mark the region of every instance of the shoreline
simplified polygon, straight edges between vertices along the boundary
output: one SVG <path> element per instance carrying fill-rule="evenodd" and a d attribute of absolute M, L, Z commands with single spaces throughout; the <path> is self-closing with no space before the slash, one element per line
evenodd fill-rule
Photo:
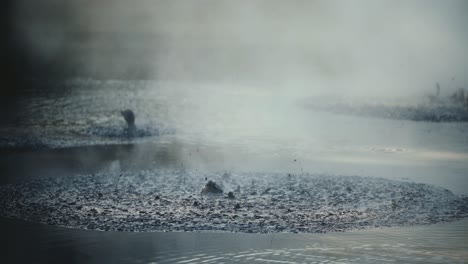
<path fill-rule="evenodd" d="M 163 234 L 172 233 L 186 233 L 209 234 L 221 234 L 219 235 L 228 234 L 251 235 L 261 235 L 265 236 L 278 235 L 320 235 L 333 234 L 354 233 L 380 231 L 389 231 L 403 229 L 420 228 L 434 226 L 455 224 L 461 221 L 468 221 L 468 216 L 435 223 L 417 224 L 410 225 L 390 226 L 366 227 L 359 229 L 352 229 L 344 231 L 314 232 L 305 233 L 297 232 L 281 232 L 259 233 L 240 232 L 219 230 L 196 230 L 192 231 L 180 230 L 170 230 L 172 231 L 164 230 L 140 231 L 127 231 L 107 230 L 79 228 L 74 226 L 58 225 L 51 224 L 18 218 L 0 216 L 0 221 L 7 222 L 13 222 L 25 225 L 39 225 L 45 227 L 49 227 L 69 230 L 78 232 L 83 231 L 89 231 L 102 233 L 106 233 L 110 232 L 131 234 L 135 233 L 140 234 L 155 234 L 159 233 Z"/>

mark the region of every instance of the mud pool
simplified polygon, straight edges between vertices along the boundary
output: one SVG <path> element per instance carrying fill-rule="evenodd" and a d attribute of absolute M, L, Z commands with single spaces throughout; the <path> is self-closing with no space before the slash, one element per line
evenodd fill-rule
<path fill-rule="evenodd" d="M 60 178 L 56 177 L 13 185 L 8 185 L 0 187 L 0 216 L 68 227 L 92 229 L 107 231 L 219 231 L 255 233 L 290 232 L 322 233 L 381 227 L 403 226 L 453 221 L 468 216 L 468 198 L 457 196 L 448 190 L 428 185 L 365 177 L 349 176 L 243 173 L 203 174 L 186 171 L 167 171 L 149 170 L 136 173 L 112 173 Z M 227 191 L 223 194 L 201 194 L 207 178 L 215 180 L 222 189 Z M 228 190 L 234 193 L 234 197 L 227 197 Z"/>
<path fill-rule="evenodd" d="M 208 260 L 209 234 L 195 232 L 183 238 L 176 232 L 169 238 L 164 235 L 139 233 L 141 237 L 118 231 L 188 231 L 215 230 L 240 232 L 242 237 L 249 232 L 265 233 L 290 232 L 323 232 L 368 229 L 362 239 L 372 241 L 366 244 L 354 236 L 355 232 L 315 234 L 305 240 L 299 234 L 290 234 L 284 245 L 297 245 L 301 252 L 297 256 L 288 250 L 272 253 L 272 260 L 296 262 L 319 261 L 317 256 L 330 257 L 327 252 L 335 252 L 336 262 L 365 262 L 405 260 L 412 262 L 453 262 L 466 260 L 466 253 L 452 241 L 466 242 L 466 219 L 458 220 L 466 214 L 466 198 L 468 187 L 468 127 L 466 122 L 437 123 L 360 117 L 314 111 L 301 106 L 298 98 L 268 90 L 239 87 L 219 90 L 215 84 L 191 85 L 178 83 L 103 81 L 76 79 L 25 97 L 22 110 L 11 123 L 2 127 L 0 133 L 2 173 L 6 175 L 2 186 L 2 216 L 63 227 L 45 226 L 29 222 L 25 225 L 27 230 L 54 230 L 54 234 L 74 233 L 76 237 L 96 236 L 96 240 L 83 239 L 85 246 L 122 236 L 142 242 L 152 236 L 182 244 L 172 257 L 187 263 Z M 272 235 L 251 234 L 248 238 L 264 242 L 231 252 L 232 243 L 225 243 L 222 258 L 247 263 L 268 257 L 248 254 L 265 253 L 272 240 L 273 250 L 280 249 Z M 121 109 L 134 109 L 139 133 L 135 138 L 124 137 L 125 122 L 120 115 Z M 200 192 L 206 182 L 206 178 L 221 184 L 225 193 L 219 197 L 202 197 Z M 172 256 L 147 252 L 127 259 L 163 262 Z M 193 248 L 188 241 L 201 245 L 199 251 L 181 255 L 181 250 Z M 432 230 L 442 242 L 451 244 L 446 248 L 432 241 Z M 409 232 L 415 238 L 405 245 L 403 232 Z M 4 220 L 9 227 L 24 226 L 14 220 Z M 326 241 L 322 248 L 308 239 Z M 236 198 L 232 200 L 226 198 L 227 191 L 233 191 Z M 237 239 L 236 234 L 226 234 L 222 239 Z M 63 85 L 80 88 L 64 92 Z M 372 256 L 372 249 L 383 254 Z M 96 251 L 105 252 L 105 248 L 98 246 Z M 340 252 L 352 252 L 341 258 Z M 312 249 L 304 249 L 304 242 Z M 109 230 L 102 233 L 92 230 Z M 53 250 L 49 243 L 46 250 Z M 408 226 L 401 229 L 394 226 Z"/>

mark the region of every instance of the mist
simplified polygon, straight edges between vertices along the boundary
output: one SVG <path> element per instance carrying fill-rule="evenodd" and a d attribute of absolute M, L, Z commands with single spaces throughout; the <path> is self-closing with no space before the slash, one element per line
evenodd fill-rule
<path fill-rule="evenodd" d="M 409 96 L 433 91 L 437 81 L 441 84 L 443 91 L 467 86 L 468 54 L 467 1 L 287 1 L 139 1 L 135 3 L 126 1 L 114 1 L 110 4 L 104 1 L 51 1 L 16 1 L 13 7 L 17 37 L 42 66 L 54 68 L 53 75 L 119 79 L 143 79 L 250 84 L 275 92 L 297 96 L 320 95 Z"/>
<path fill-rule="evenodd" d="M 464 0 L 191 0 L 4 0 L 0 14 L 2 34 L 1 49 L 0 124 L 0 232 L 5 263 L 73 263 L 77 262 L 174 263 L 272 263 L 328 263 L 425 262 L 461 263 L 467 260 L 468 213 L 468 1 Z"/>
<path fill-rule="evenodd" d="M 48 128 L 55 129 L 59 123 L 68 130 L 69 123 L 89 122 L 94 126 L 104 126 L 96 120 L 107 120 L 106 127 L 98 131 L 117 130 L 124 124 L 119 111 L 127 109 L 135 110 L 137 126 L 155 128 L 162 123 L 177 131 L 178 159 L 197 168 L 210 167 L 226 169 L 299 171 L 299 166 L 290 161 L 302 157 L 306 170 L 325 172 L 336 171 L 336 162 L 355 165 L 355 173 L 361 173 L 360 164 L 407 165 L 407 156 L 390 159 L 384 155 L 376 159 L 375 152 L 400 150 L 413 153 L 411 162 L 426 165 L 436 157 L 457 157 L 454 162 L 462 162 L 466 159 L 463 143 L 467 139 L 450 125 L 415 125 L 410 123 L 361 119 L 354 120 L 327 114 L 318 114 L 302 109 L 299 105 L 316 96 L 314 104 L 327 96 L 358 98 L 378 97 L 384 100 L 412 98 L 424 99 L 435 91 L 436 83 L 440 83 L 442 95 L 447 97 L 460 87 L 467 87 L 468 48 L 468 3 L 464 1 L 181 1 L 114 1 L 110 4 L 104 1 L 22 1 L 12 3 L 11 21 L 15 43 L 21 47 L 21 55 L 30 59 L 20 69 L 27 78 L 46 80 L 66 79 L 70 85 L 58 85 L 67 92 L 62 99 L 68 110 L 64 113 L 61 108 L 35 109 L 40 102 L 26 102 L 26 119 L 52 124 Z M 218 157 L 216 166 L 208 159 L 195 157 L 194 150 L 209 144 L 208 158 Z M 105 137 L 107 132 L 95 133 L 92 127 L 79 130 L 78 134 Z M 385 176 L 392 172 L 385 169 L 372 170 L 368 165 L 366 174 Z M 146 149 L 132 153 L 135 157 L 151 156 Z M 429 155 L 425 146 L 435 147 L 435 153 Z M 437 137 L 425 132 L 433 130 L 441 132 Z M 349 173 L 351 168 L 347 167 L 340 172 Z"/>

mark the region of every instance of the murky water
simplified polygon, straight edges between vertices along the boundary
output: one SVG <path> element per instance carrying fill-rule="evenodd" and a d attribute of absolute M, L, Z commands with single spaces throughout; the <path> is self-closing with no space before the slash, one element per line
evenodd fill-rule
<path fill-rule="evenodd" d="M 154 81 L 102 81 L 77 79 L 62 83 L 44 84 L 44 89 L 33 92 L 22 101 L 24 111 L 18 114 L 15 122 L 0 129 L 0 142 L 2 146 L 37 147 L 43 150 L 38 154 L 37 150 L 5 155 L 4 162 L 10 173 L 19 173 L 12 163 L 23 162 L 37 166 L 33 170 L 49 174 L 50 169 L 60 172 L 72 166 L 72 173 L 78 171 L 102 170 L 118 161 L 122 167 L 138 168 L 155 166 L 184 167 L 199 170 L 215 170 L 266 171 L 296 173 L 305 172 L 383 177 L 429 183 L 447 188 L 457 193 L 468 194 L 468 123 L 438 123 L 366 118 L 310 111 L 299 104 L 308 94 L 297 95 L 284 89 L 275 89 L 271 87 L 210 84 L 162 83 Z M 137 127 L 146 133 L 132 140 L 124 136 L 125 122 L 119 113 L 123 109 L 134 109 Z M 103 144 L 112 145 L 108 147 L 88 147 Z"/>
<path fill-rule="evenodd" d="M 433 123 L 378 119 L 313 112 L 301 107 L 297 100 L 304 98 L 281 90 L 253 87 L 220 87 L 214 84 L 199 85 L 174 83 L 75 80 L 28 95 L 22 103 L 24 110 L 12 124 L 0 129 L 0 144 L 7 147 L 1 151 L 0 167 L 8 183 L 31 177 L 77 174 L 119 169 L 132 170 L 155 167 L 174 168 L 188 168 L 201 171 L 263 171 L 294 173 L 304 172 L 381 177 L 434 184 L 448 189 L 457 194 L 468 194 L 468 123 Z M 68 229 L 3 220 L 2 226 L 10 235 L 4 238 L 8 243 L 9 257 L 46 262 L 69 262 L 202 263 L 253 263 L 257 262 L 288 263 L 375 263 L 395 262 L 434 263 L 462 263 L 468 261 L 468 222 L 464 220 L 448 224 L 318 235 L 284 234 L 271 235 L 212 233 L 132 233 L 100 232 Z M 135 110 L 137 127 L 148 133 L 132 140 L 121 136 L 125 123 L 118 111 L 129 108 Z M 32 252 L 26 256 L 21 253 L 26 248 Z"/>
<path fill-rule="evenodd" d="M 466 246 L 468 239 L 468 221 L 465 219 L 454 223 L 445 223 L 428 226 L 421 226 L 372 230 L 343 233 L 317 234 L 250 234 L 205 232 L 201 233 L 166 233 L 152 232 L 146 233 L 106 232 L 70 229 L 9 220 L 1 220 L 2 233 L 6 234 L 0 239 L 8 245 L 4 249 L 3 256 L 10 260 L 32 263 L 185 263 L 399 263 L 466 263 L 468 259 L 468 250 Z"/>

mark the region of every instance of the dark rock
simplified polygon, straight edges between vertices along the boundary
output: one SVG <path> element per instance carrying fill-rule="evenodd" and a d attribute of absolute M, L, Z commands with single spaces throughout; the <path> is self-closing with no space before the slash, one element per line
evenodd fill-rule
<path fill-rule="evenodd" d="M 228 194 L 228 199 L 235 199 L 235 197 L 232 191 L 231 190 Z"/>
<path fill-rule="evenodd" d="M 238 203 L 237 203 L 234 208 L 235 209 L 237 210 L 241 208 L 240 204 Z"/>
<path fill-rule="evenodd" d="M 222 194 L 223 192 L 223 191 L 219 185 L 218 185 L 214 182 L 210 180 L 205 186 L 202 191 L 202 194 Z"/>

